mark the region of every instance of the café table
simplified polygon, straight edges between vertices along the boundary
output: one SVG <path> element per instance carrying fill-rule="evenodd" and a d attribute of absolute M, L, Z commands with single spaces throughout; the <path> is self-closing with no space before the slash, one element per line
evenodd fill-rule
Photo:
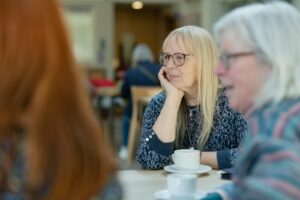
<path fill-rule="evenodd" d="M 123 170 L 118 172 L 118 177 L 123 187 L 124 193 L 124 200 L 155 200 L 154 193 L 167 188 L 167 175 L 170 174 L 163 170 Z M 230 181 L 220 179 L 220 177 L 216 170 L 213 170 L 204 174 L 198 175 L 197 184 L 197 189 L 207 191 L 214 188 L 227 183 Z"/>

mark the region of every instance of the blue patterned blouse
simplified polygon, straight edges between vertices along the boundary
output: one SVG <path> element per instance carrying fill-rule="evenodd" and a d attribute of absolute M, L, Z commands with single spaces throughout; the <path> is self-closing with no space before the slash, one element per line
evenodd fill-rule
<path fill-rule="evenodd" d="M 188 148 L 193 147 L 198 150 L 197 142 L 202 130 L 202 120 L 196 116 L 201 116 L 201 109 L 199 110 L 192 107 L 187 108 L 189 111 L 187 128 L 183 140 L 183 144 L 179 147 L 175 147 L 175 142 L 165 143 L 159 140 L 152 128 L 157 119 L 164 104 L 166 97 L 165 92 L 161 92 L 152 99 L 145 111 L 143 120 L 142 135 L 140 144 L 137 153 L 137 159 L 145 168 L 152 169 L 159 169 L 164 167 L 173 163 L 171 155 L 176 148 Z M 246 130 L 247 124 L 243 116 L 229 107 L 227 97 L 221 92 L 218 97 L 213 126 L 209 137 L 202 151 L 217 151 L 217 155 L 218 165 L 220 169 L 231 167 L 235 164 L 236 157 L 239 150 L 238 148 L 243 140 Z"/>

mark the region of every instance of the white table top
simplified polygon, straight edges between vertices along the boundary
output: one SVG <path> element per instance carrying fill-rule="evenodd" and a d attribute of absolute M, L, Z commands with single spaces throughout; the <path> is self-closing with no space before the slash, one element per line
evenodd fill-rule
<path fill-rule="evenodd" d="M 123 187 L 124 193 L 124 200 L 153 200 L 155 199 L 153 195 L 157 191 L 162 190 L 167 188 L 167 177 L 168 173 L 162 170 L 125 170 L 119 172 L 118 175 L 120 181 Z M 205 174 L 203 174 L 198 176 L 198 180 L 197 187 L 200 190 L 209 190 L 226 183 L 228 183 L 228 181 L 220 179 L 217 173 L 218 172 L 214 170 L 210 172 Z"/>

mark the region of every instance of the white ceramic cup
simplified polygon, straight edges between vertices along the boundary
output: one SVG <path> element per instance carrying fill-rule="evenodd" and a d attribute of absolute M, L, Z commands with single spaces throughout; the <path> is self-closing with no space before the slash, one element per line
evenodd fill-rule
<path fill-rule="evenodd" d="M 177 168 L 183 170 L 194 170 L 198 168 L 200 164 L 200 152 L 199 150 L 187 149 L 182 149 L 178 150 L 175 150 L 174 154 L 172 156 L 173 161 L 176 167 Z"/>
<path fill-rule="evenodd" d="M 176 174 L 172 174 L 168 175 L 167 179 L 167 183 L 168 191 L 170 195 L 172 200 L 183 200 L 194 199 L 197 187 L 197 177 L 195 174 L 191 174 L 175 173 Z"/>

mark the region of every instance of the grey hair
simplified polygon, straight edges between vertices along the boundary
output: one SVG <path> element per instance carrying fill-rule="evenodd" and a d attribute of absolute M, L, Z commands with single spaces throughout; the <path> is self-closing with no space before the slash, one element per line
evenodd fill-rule
<path fill-rule="evenodd" d="M 215 37 L 219 44 L 223 36 L 238 35 L 239 42 L 256 51 L 259 59 L 263 62 L 263 64 L 271 68 L 271 73 L 269 78 L 265 82 L 263 87 L 260 92 L 256 97 L 255 104 L 260 105 L 267 102 L 279 102 L 285 98 L 291 98 L 300 97 L 300 36 L 300 12 L 288 3 L 278 1 L 262 4 L 254 4 L 245 6 L 234 10 L 223 17 L 214 25 L 213 29 Z M 233 43 L 237 42 L 236 39 L 230 38 Z"/>
<path fill-rule="evenodd" d="M 154 62 L 154 58 L 151 50 L 148 45 L 141 43 L 136 46 L 133 51 L 131 63 L 133 67 L 137 66 L 139 62 L 143 61 L 147 61 Z"/>

